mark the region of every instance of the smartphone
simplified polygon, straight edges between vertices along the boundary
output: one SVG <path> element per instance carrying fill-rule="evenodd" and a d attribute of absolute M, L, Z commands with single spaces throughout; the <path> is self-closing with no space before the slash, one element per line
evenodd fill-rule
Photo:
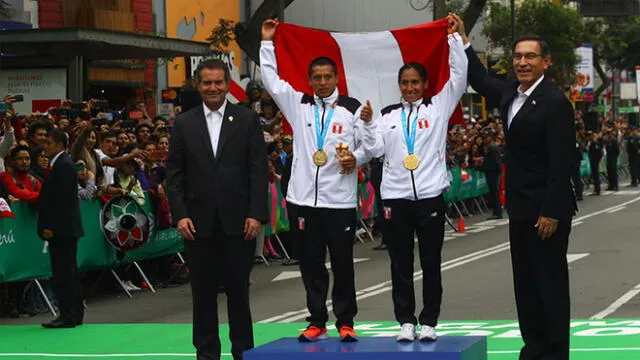
<path fill-rule="evenodd" d="M 75 166 L 76 171 L 83 171 L 85 168 L 85 164 L 81 163 L 76 163 Z"/>
<path fill-rule="evenodd" d="M 50 110 L 50 114 L 53 116 L 67 116 L 69 115 L 69 111 L 67 109 L 59 108 L 55 108 Z"/>
<path fill-rule="evenodd" d="M 154 160 L 166 160 L 169 152 L 160 150 L 156 150 L 151 153 L 151 158 Z"/>
<path fill-rule="evenodd" d="M 108 101 L 106 100 L 99 100 L 94 102 L 94 106 L 95 108 L 106 109 L 109 107 Z"/>
<path fill-rule="evenodd" d="M 12 101 L 15 102 L 22 102 L 24 101 L 24 97 L 23 94 L 15 94 L 17 95 L 13 95 L 14 100 Z"/>
<path fill-rule="evenodd" d="M 134 128 L 136 126 L 137 122 L 136 120 L 126 120 L 121 123 L 121 126 L 124 128 Z"/>
<path fill-rule="evenodd" d="M 70 105 L 71 109 L 78 110 L 80 110 L 85 109 L 86 105 L 82 102 L 71 102 Z"/>
<path fill-rule="evenodd" d="M 106 119 L 108 121 L 113 121 L 114 115 L 113 117 L 113 113 L 104 113 L 103 116 L 104 114 L 104 119 Z"/>

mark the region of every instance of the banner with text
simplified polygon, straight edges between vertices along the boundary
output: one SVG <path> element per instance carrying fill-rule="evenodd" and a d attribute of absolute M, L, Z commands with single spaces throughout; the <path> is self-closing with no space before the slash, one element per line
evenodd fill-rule
<path fill-rule="evenodd" d="M 575 52 L 579 60 L 576 66 L 576 84 L 571 87 L 571 101 L 584 101 L 589 102 L 594 101 L 594 93 L 593 88 L 594 84 L 593 53 L 593 49 L 591 44 L 584 44 L 577 48 Z"/>

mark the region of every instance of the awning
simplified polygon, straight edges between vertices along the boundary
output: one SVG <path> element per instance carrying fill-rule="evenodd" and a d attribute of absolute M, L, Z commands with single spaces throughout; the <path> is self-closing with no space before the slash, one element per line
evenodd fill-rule
<path fill-rule="evenodd" d="M 144 59 L 167 58 L 211 54 L 209 43 L 191 41 L 117 31 L 97 29 L 77 28 L 54 28 L 52 29 L 28 29 L 0 31 L 0 52 L 3 62 L 13 58 L 39 58 L 46 61 L 57 60 L 67 60 L 80 55 L 87 60 Z"/>

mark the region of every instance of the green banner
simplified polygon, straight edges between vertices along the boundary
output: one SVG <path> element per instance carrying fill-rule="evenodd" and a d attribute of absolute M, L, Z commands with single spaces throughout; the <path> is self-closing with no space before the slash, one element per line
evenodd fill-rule
<path fill-rule="evenodd" d="M 459 165 L 454 167 L 449 169 L 449 176 L 451 180 L 449 189 L 443 194 L 446 203 L 450 203 L 465 200 L 482 196 L 489 192 L 485 174 L 474 169 L 468 169 L 462 170 Z"/>

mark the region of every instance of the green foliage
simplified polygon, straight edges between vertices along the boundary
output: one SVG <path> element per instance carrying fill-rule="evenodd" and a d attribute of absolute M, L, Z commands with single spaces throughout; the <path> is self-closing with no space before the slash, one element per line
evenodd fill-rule
<path fill-rule="evenodd" d="M 11 11 L 10 4 L 5 0 L 0 0 L 0 19 L 9 19 L 11 16 Z"/>
<path fill-rule="evenodd" d="M 633 70 L 635 66 L 640 64 L 640 15 L 626 17 L 606 18 L 589 19 L 584 21 L 585 34 L 591 37 L 594 48 L 602 59 L 611 67 L 622 70 Z"/>
<path fill-rule="evenodd" d="M 446 3 L 447 12 L 454 13 L 458 14 L 458 15 L 462 16 L 467 5 L 468 1 L 462 0 L 447 0 Z"/>
<path fill-rule="evenodd" d="M 236 24 L 235 21 L 227 19 L 220 18 L 217 26 L 213 28 L 210 36 L 206 39 L 212 46 L 212 50 L 219 52 L 226 52 L 227 49 L 230 43 L 235 40 L 235 35 L 233 30 Z"/>
<path fill-rule="evenodd" d="M 516 8 L 516 37 L 529 34 L 536 34 L 543 38 L 549 45 L 552 58 L 552 65 L 546 73 L 557 85 L 563 88 L 573 82 L 575 75 L 575 65 L 579 60 L 575 53 L 575 48 L 581 44 L 589 41 L 585 37 L 581 14 L 569 6 L 554 3 L 544 0 L 525 0 Z M 511 55 L 513 43 L 511 35 L 510 7 L 495 2 L 490 7 L 483 32 L 490 39 L 490 45 L 495 48 L 500 48 L 504 50 L 504 54 L 497 66 L 503 71 L 511 70 L 512 64 Z"/>

